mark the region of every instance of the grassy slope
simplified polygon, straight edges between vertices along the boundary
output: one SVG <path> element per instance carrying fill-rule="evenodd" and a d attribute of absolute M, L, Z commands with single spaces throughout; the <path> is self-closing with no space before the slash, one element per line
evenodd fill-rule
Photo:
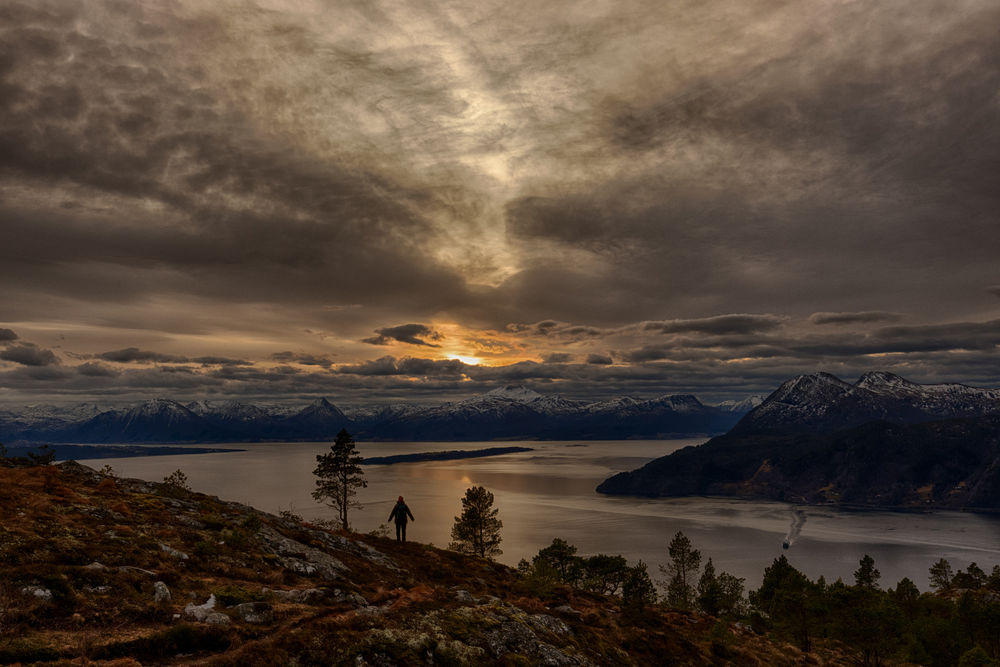
<path fill-rule="evenodd" d="M 637 617 L 624 617 L 615 600 L 561 588 L 535 596 L 507 566 L 416 543 L 399 544 L 383 538 L 329 531 L 202 495 L 135 480 L 114 479 L 72 463 L 54 466 L 0 470 L 0 663 L 97 664 L 313 665 L 344 664 L 451 664 L 752 665 L 847 664 L 847 659 L 833 649 L 809 656 L 736 627 L 719 626 L 715 619 L 654 607 Z M 184 618 L 184 606 L 203 603 L 211 593 L 220 601 L 214 625 Z M 264 618 L 252 623 L 240 614 L 237 604 L 257 601 Z M 173 599 L 154 603 L 155 582 L 165 582 Z M 51 600 L 36 596 L 35 591 L 52 593 Z"/>

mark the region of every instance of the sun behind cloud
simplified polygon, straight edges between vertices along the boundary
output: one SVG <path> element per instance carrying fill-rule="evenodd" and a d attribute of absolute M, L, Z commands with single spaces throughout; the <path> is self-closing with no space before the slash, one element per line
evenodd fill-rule
<path fill-rule="evenodd" d="M 468 365 L 481 365 L 483 361 L 482 359 L 474 356 L 470 356 L 454 354 L 447 354 L 446 358 L 450 360 L 457 360 L 462 362 Z"/>

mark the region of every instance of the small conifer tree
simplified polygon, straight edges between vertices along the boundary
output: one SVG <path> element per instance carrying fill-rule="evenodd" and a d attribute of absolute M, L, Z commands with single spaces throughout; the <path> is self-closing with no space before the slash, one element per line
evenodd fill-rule
<path fill-rule="evenodd" d="M 701 561 L 701 552 L 693 547 L 691 541 L 679 530 L 668 545 L 668 551 L 671 561 L 667 567 L 660 565 L 660 571 L 667 576 L 666 584 L 668 604 L 678 608 L 689 609 L 694 601 L 696 592 L 695 585 L 695 579 L 698 573 Z"/>
<path fill-rule="evenodd" d="M 930 581 L 931 585 L 939 592 L 948 590 L 952 588 L 953 570 L 948 560 L 942 558 L 929 568 Z"/>
<path fill-rule="evenodd" d="M 878 582 L 880 578 L 880 571 L 874 567 L 874 559 L 866 553 L 859 562 L 859 569 L 854 572 L 855 582 L 856 586 L 870 590 L 878 590 Z"/>
<path fill-rule="evenodd" d="M 191 491 L 187 476 L 182 470 L 178 469 L 163 478 L 163 483 L 171 492 L 184 492 Z"/>
<path fill-rule="evenodd" d="M 326 504 L 336 510 L 343 530 L 349 530 L 348 517 L 348 509 L 361 506 L 354 499 L 358 489 L 368 487 L 361 466 L 363 458 L 355 447 L 355 441 L 345 429 L 341 429 L 328 453 L 316 456 L 317 466 L 312 473 L 316 476 L 316 488 L 312 493 L 313 498 Z"/>
<path fill-rule="evenodd" d="M 462 514 L 456 517 L 451 533 L 452 541 L 448 547 L 453 550 L 486 558 L 491 558 L 502 553 L 500 547 L 502 522 L 498 517 L 498 509 L 493 507 L 494 495 L 481 486 L 468 488 L 462 500 Z"/>

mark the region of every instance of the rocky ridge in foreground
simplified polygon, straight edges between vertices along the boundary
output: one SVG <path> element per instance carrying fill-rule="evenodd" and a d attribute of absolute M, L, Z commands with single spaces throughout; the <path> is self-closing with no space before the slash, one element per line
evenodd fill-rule
<path fill-rule="evenodd" d="M 110 477 L 72 462 L 56 465 L 0 470 L 0 664 L 355 665 L 572 665 L 725 664 L 747 665 L 848 664 L 838 652 L 804 654 L 787 645 L 775 644 L 739 625 L 721 627 L 715 618 L 652 607 L 638 619 L 624 615 L 617 600 L 560 587 L 541 597 L 530 592 L 510 567 L 416 543 L 399 544 L 385 538 L 332 531 L 168 485 Z"/>

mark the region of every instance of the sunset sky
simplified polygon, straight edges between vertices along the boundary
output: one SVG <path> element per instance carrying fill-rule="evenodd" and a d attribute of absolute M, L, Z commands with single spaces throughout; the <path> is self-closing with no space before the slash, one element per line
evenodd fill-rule
<path fill-rule="evenodd" d="M 452 400 L 511 383 L 577 398 L 693 393 L 709 402 L 764 393 L 794 374 L 825 370 L 852 381 L 865 370 L 887 369 L 916 381 L 1000 386 L 1000 8 L 995 0 L 872 2 L 845 0 L 455 1 L 383 0 L 6 0 L 0 4 L 0 402 L 124 401 L 151 397 L 297 400 L 324 395 L 337 404 Z"/>

